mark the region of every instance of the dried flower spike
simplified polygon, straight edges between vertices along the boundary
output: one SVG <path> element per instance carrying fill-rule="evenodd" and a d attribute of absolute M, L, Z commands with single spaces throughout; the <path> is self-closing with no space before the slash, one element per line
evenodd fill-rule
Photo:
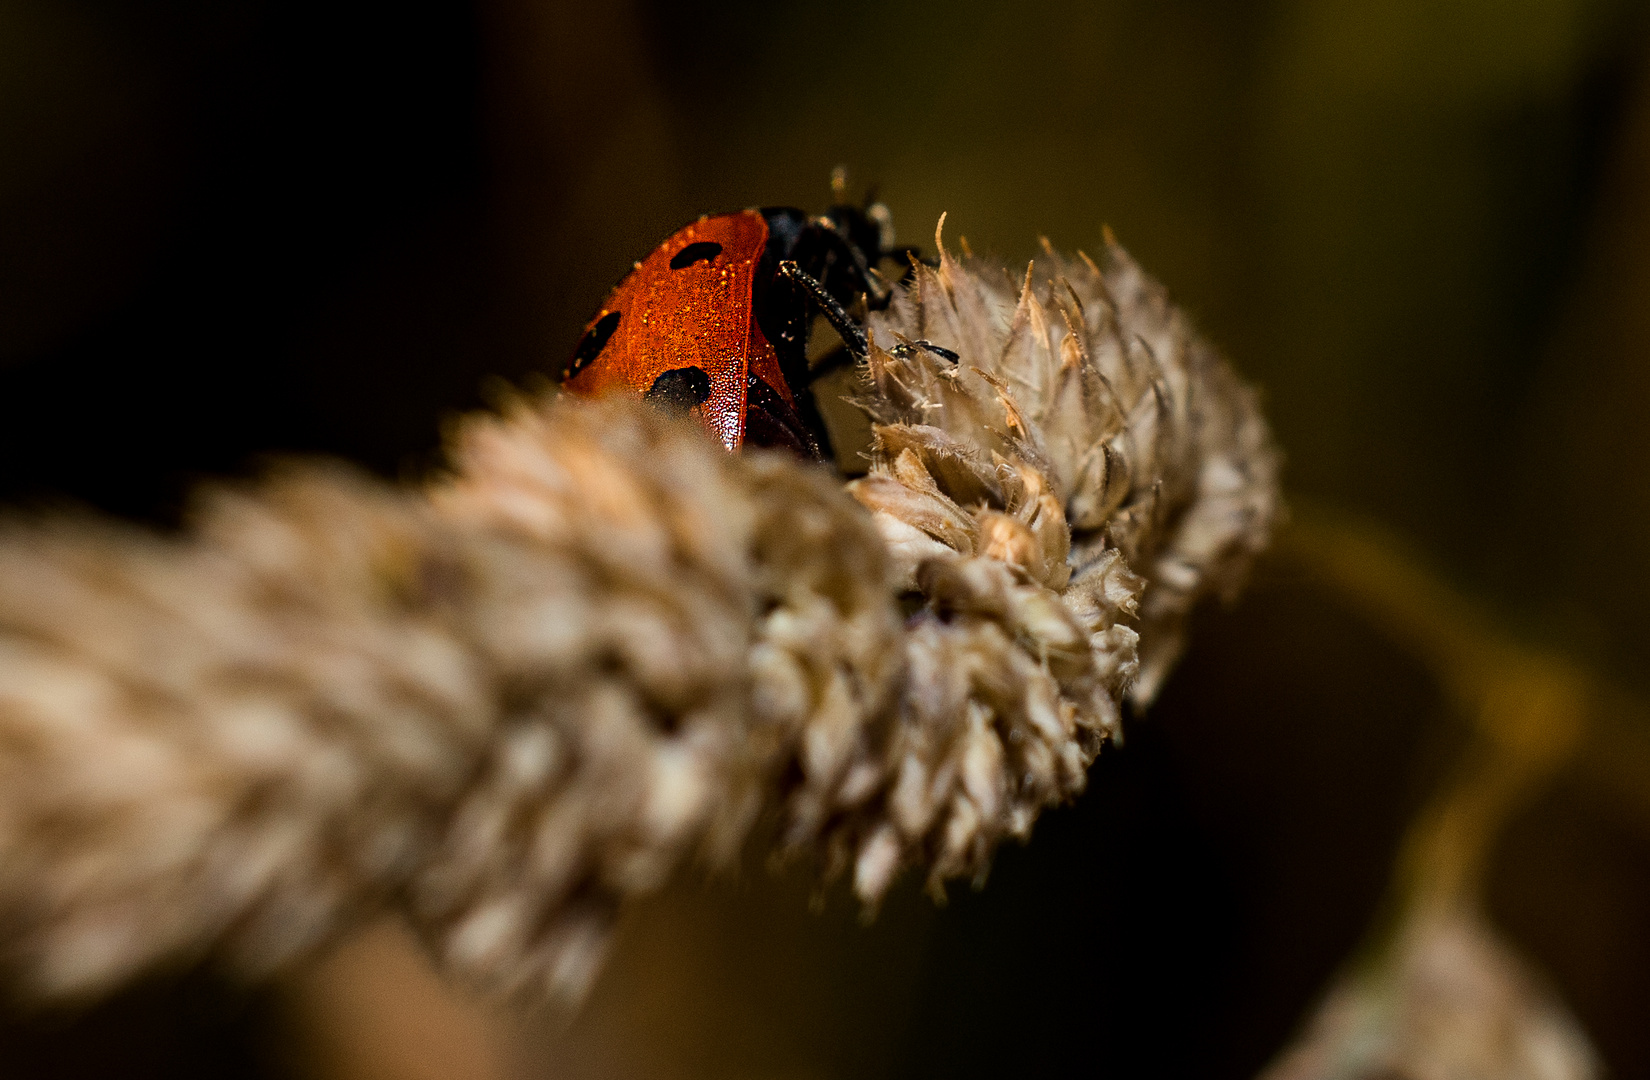
<path fill-rule="evenodd" d="M 726 453 L 700 430 L 633 405 L 524 399 L 460 426 L 449 476 L 423 491 L 392 488 L 338 467 L 290 466 L 258 486 L 208 491 L 181 541 L 90 520 L 9 523 L 0 533 L 0 960 L 21 992 L 43 998 L 95 995 L 160 964 L 212 951 L 253 975 L 272 971 L 382 908 L 402 909 L 452 973 L 502 989 L 577 996 L 593 977 L 616 909 L 690 861 L 730 862 L 766 815 L 778 821 L 780 851 L 815 853 L 874 904 L 903 865 L 926 866 L 931 882 L 982 873 L 998 840 L 1027 835 L 1040 808 L 1074 796 L 1097 749 L 1119 730 L 1121 696 L 1147 701 L 1178 650 L 1182 618 L 1199 595 L 1232 589 L 1276 514 L 1275 457 L 1251 396 L 1125 255 L 1111 247 L 1106 270 L 1049 256 L 1015 291 L 989 263 L 943 258 L 872 320 L 864 405 L 878 421 L 870 475 L 850 485 L 786 455 Z"/>
<path fill-rule="evenodd" d="M 1595 1052 L 1567 1009 L 1470 907 L 1414 912 L 1375 961 L 1337 981 L 1317 1009 L 1298 1041 L 1262 1074 L 1261 1080 L 1363 1080 L 1374 1077 L 1479 1080 L 1593 1080 L 1601 1071 Z"/>

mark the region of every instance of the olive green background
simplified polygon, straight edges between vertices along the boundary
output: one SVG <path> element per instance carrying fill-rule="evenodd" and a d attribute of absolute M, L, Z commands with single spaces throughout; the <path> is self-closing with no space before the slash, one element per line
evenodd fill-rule
<path fill-rule="evenodd" d="M 0 0 L 0 491 L 18 506 L 74 500 L 169 524 L 195 478 L 248 469 L 267 450 L 340 453 L 394 476 L 430 464 L 442 416 L 480 404 L 484 378 L 556 371 L 600 297 L 627 266 L 695 214 L 755 204 L 823 205 L 832 165 L 879 189 L 905 241 L 930 246 L 934 222 L 1011 262 L 1032 257 L 1039 234 L 1065 249 L 1097 245 L 1105 223 L 1264 392 L 1294 498 L 1380 521 L 1530 641 L 1558 646 L 1650 694 L 1650 41 L 1644 5 L 1623 0 L 1105 0 L 1089 3 L 638 3 Z M 1209 615 L 1163 701 L 1096 770 L 1090 794 L 1003 858 L 983 893 L 958 886 L 943 910 L 906 888 L 868 929 L 842 894 L 810 914 L 807 883 L 750 870 L 739 882 L 687 883 L 635 914 L 586 1013 L 529 1022 L 534 1074 L 688 1076 L 1251 1075 L 1277 1047 L 1376 911 L 1396 837 L 1460 735 L 1422 673 L 1287 570 L 1269 566 L 1239 609 Z M 1619 1077 L 1650 1076 L 1650 823 L 1628 819 L 1568 779 L 1513 829 L 1496 861 L 1491 910 L 1577 1009 Z M 202 971 L 161 981 L 82 1016 L 21 1016 L 0 1030 L 1 1075 L 237 1075 L 288 1068 L 281 1010 Z"/>

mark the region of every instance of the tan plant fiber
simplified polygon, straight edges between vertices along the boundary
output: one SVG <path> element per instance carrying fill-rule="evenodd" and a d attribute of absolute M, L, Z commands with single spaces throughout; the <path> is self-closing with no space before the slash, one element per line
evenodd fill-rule
<path fill-rule="evenodd" d="M 771 821 L 778 853 L 813 853 L 874 904 L 903 865 L 926 866 L 932 882 L 982 871 L 1000 838 L 1026 836 L 1039 809 L 1078 793 L 1091 758 L 1118 729 L 1122 695 L 1145 702 L 1177 650 L 1181 620 L 1197 596 L 1232 588 L 1276 513 L 1275 458 L 1252 398 L 1143 275 L 1114 248 L 1106 269 L 1049 258 L 1018 293 L 992 265 L 946 257 L 868 324 L 874 336 L 862 404 L 878 421 L 870 475 L 849 487 L 821 467 L 758 451 L 730 456 L 696 427 L 626 402 L 584 403 L 530 395 L 458 425 L 447 472 L 421 489 L 393 487 L 336 464 L 290 463 L 256 484 L 205 489 L 181 538 L 85 517 L 14 518 L 0 527 L 0 960 L 14 993 L 37 1000 L 94 996 L 159 965 L 216 955 L 252 977 L 276 970 L 385 908 L 402 911 L 450 973 L 504 991 L 577 997 L 594 976 L 617 909 L 691 861 L 725 866 Z"/>

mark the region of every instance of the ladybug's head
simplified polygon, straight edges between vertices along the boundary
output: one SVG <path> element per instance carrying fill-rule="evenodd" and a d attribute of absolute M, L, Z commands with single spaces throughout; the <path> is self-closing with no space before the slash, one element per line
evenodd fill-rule
<path fill-rule="evenodd" d="M 864 255 L 867 264 L 874 268 L 882 258 L 895 253 L 895 238 L 891 214 L 886 206 L 880 202 L 867 201 L 864 205 L 839 204 L 831 206 L 824 215 L 841 235 Z"/>

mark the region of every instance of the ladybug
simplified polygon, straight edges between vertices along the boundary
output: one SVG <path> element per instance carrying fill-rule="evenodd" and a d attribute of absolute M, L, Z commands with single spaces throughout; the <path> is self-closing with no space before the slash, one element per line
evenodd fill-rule
<path fill-rule="evenodd" d="M 883 257 L 912 251 L 888 251 L 892 238 L 885 207 L 867 202 L 865 209 L 840 204 L 817 217 L 789 207 L 754 209 L 703 217 L 672 235 L 620 281 L 587 327 L 560 381 L 567 392 L 586 397 L 628 391 L 668 409 L 692 414 L 731 450 L 747 445 L 784 448 L 811 459 L 824 460 L 830 443 L 809 387 L 820 374 L 844 361 L 840 354 L 809 369 L 807 338 L 816 313 L 824 315 L 838 333 L 849 356 L 865 356 L 866 335 L 847 309 L 861 303 L 871 311 L 887 305 L 893 294 L 874 268 Z"/>

